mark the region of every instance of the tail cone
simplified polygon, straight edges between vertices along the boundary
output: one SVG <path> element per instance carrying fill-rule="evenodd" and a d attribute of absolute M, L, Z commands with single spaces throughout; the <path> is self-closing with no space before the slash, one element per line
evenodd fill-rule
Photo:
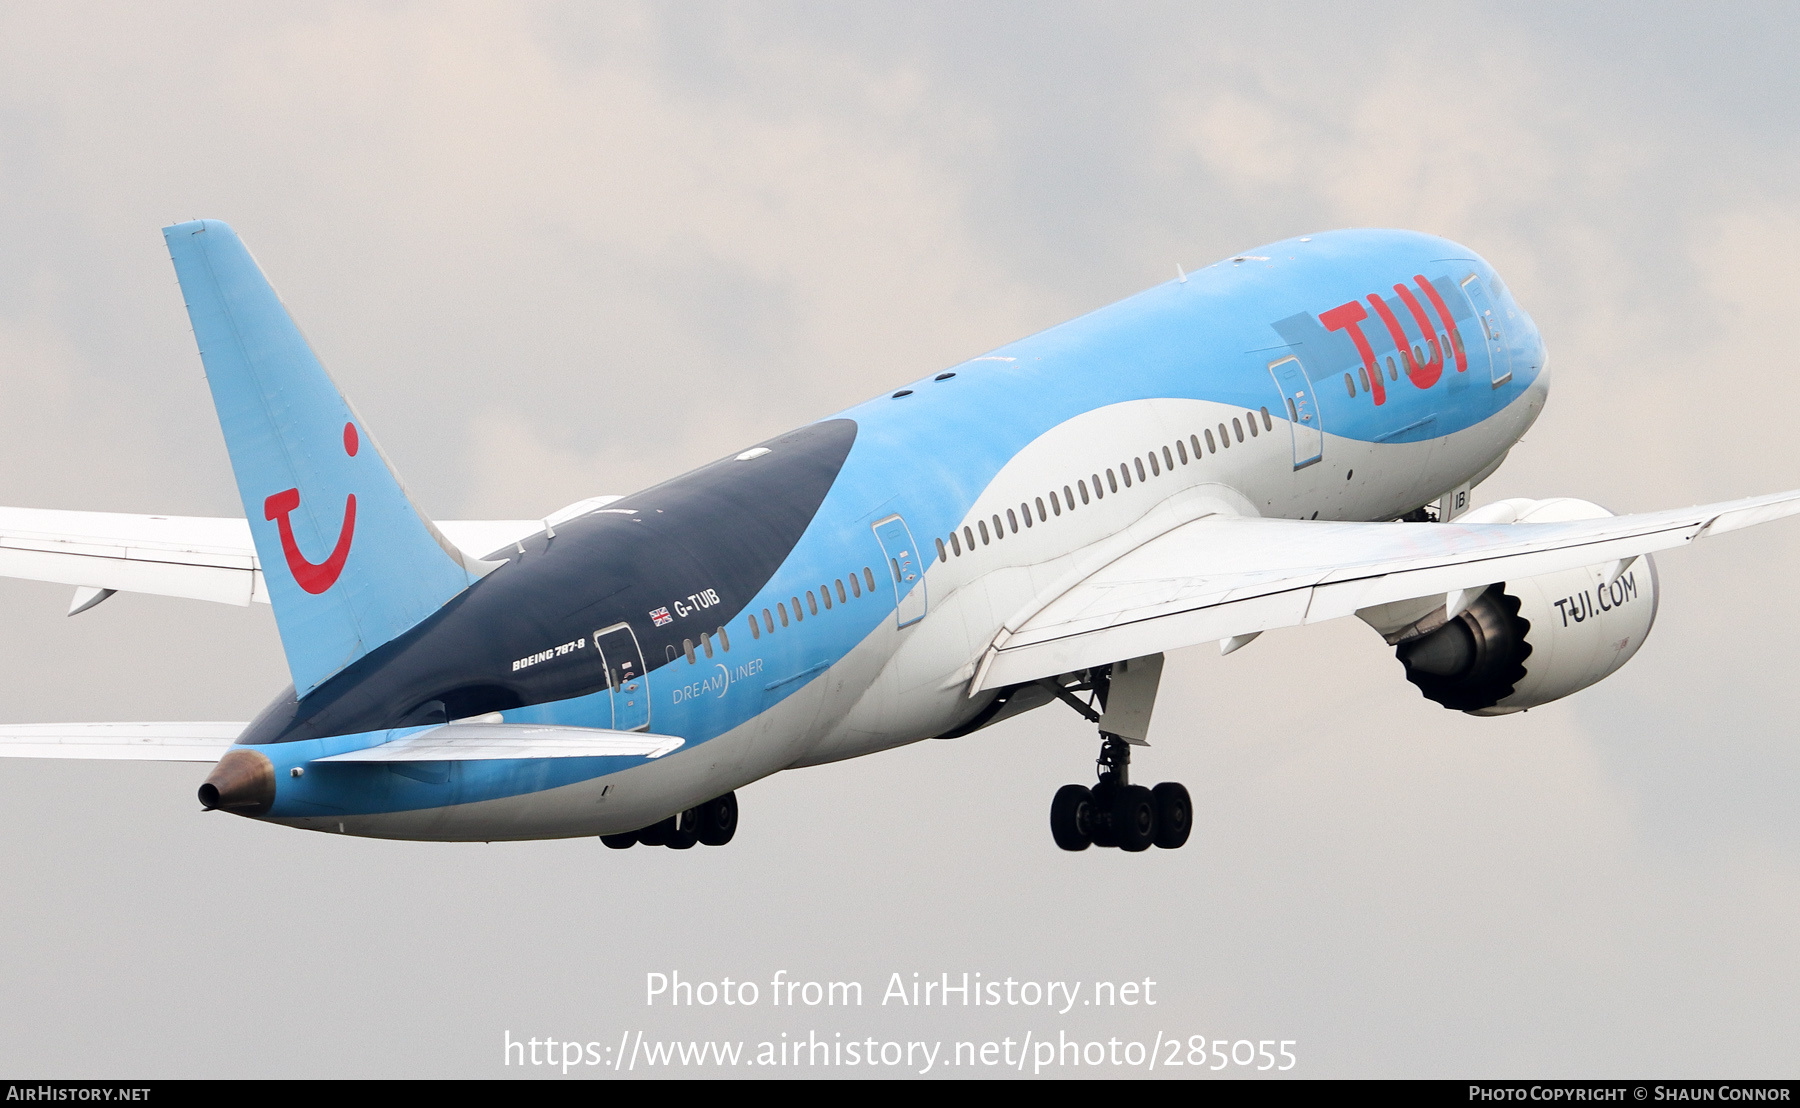
<path fill-rule="evenodd" d="M 275 798 L 276 782 L 273 766 L 267 757 L 256 751 L 240 748 L 228 751 L 198 789 L 198 798 L 206 810 L 223 810 L 247 816 L 259 816 L 269 811 Z"/>

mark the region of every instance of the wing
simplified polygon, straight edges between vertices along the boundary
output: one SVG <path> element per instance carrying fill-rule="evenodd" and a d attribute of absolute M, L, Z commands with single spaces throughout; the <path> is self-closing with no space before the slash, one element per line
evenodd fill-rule
<path fill-rule="evenodd" d="M 216 762 L 248 724 L 240 722 L 194 722 L 190 723 L 113 723 L 0 725 L 0 757 Z"/>
<path fill-rule="evenodd" d="M 269 600 L 247 521 L 241 518 L 162 516 L 0 507 L 0 576 L 64 584 L 78 588 L 69 614 L 78 614 L 116 592 L 138 592 L 242 605 Z M 478 558 L 619 499 L 614 496 L 581 500 L 541 520 L 457 520 L 437 522 L 438 529 L 469 556 Z"/>
<path fill-rule="evenodd" d="M 1800 490 L 1699 507 L 1557 523 L 1467 524 L 1342 523 L 1210 515 L 1178 526 L 1131 549 L 1067 589 L 1041 598 L 1006 622 L 978 663 L 970 694 L 1200 643 L 1351 615 L 1363 608 L 1585 566 L 1597 565 L 1685 545 L 1694 540 L 1800 513 Z"/>

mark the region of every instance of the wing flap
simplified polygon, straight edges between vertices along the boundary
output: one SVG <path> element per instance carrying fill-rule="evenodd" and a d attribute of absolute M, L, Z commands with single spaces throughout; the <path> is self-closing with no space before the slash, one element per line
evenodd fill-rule
<path fill-rule="evenodd" d="M 321 762 L 401 763 L 410 762 L 631 756 L 656 759 L 681 747 L 686 740 L 675 736 L 554 725 L 451 722 L 377 745 L 316 759 Z"/>
<path fill-rule="evenodd" d="M 0 725 L 0 757 L 63 759 L 91 759 L 216 762 L 248 725 L 241 722 L 157 723 L 99 723 Z"/>
<path fill-rule="evenodd" d="M 1159 535 L 1103 567 L 1047 604 L 1034 605 L 997 635 L 981 662 L 971 693 L 1198 643 L 1348 616 L 1365 607 L 1612 561 L 1685 545 L 1701 536 L 1724 533 L 1800 513 L 1800 490 L 1693 508 L 1555 523 L 1471 524 L 1347 523 L 1209 516 Z"/>

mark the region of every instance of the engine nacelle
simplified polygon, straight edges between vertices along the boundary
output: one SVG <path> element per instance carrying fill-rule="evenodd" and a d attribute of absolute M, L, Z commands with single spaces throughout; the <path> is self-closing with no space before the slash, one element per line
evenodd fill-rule
<path fill-rule="evenodd" d="M 1648 555 L 1624 564 L 1610 563 L 1492 585 L 1455 618 L 1444 620 L 1442 603 L 1437 604 L 1435 621 L 1428 615 L 1389 638 L 1412 681 L 1426 697 L 1446 707 L 1479 715 L 1500 715 L 1549 703 L 1594 684 L 1624 666 L 1644 643 L 1654 622 L 1658 603 L 1658 584 L 1654 563 Z M 1460 523 L 1555 522 L 1602 517 L 1614 514 L 1586 501 L 1562 498 L 1538 501 L 1518 499 L 1489 504 L 1457 518 Z"/>

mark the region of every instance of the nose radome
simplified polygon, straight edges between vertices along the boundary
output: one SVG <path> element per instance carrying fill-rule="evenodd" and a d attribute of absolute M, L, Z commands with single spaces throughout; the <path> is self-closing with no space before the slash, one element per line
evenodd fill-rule
<path fill-rule="evenodd" d="M 197 797 L 206 810 L 223 810 L 247 816 L 256 816 L 269 812 L 275 798 L 276 780 L 273 766 L 266 756 L 256 751 L 239 748 L 226 753 L 199 788 Z"/>

